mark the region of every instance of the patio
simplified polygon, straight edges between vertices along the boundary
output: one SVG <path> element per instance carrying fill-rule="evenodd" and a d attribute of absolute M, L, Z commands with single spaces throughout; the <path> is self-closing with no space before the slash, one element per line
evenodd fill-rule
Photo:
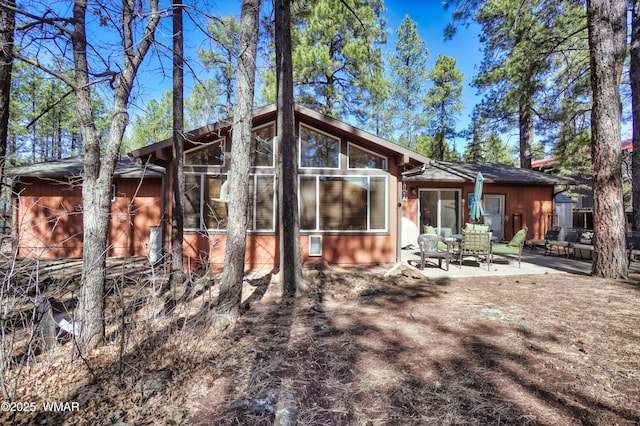
<path fill-rule="evenodd" d="M 522 263 L 519 269 L 517 257 L 511 256 L 494 255 L 493 261 L 490 271 L 486 267 L 486 263 L 479 264 L 472 258 L 464 259 L 461 268 L 456 260 L 449 265 L 449 271 L 437 267 L 437 259 L 428 259 L 422 272 L 427 278 L 441 278 L 445 277 L 452 278 L 499 276 L 540 274 L 560 274 L 565 273 L 585 275 L 590 275 L 591 269 L 591 260 L 577 259 L 554 255 L 544 255 L 544 250 L 530 250 L 526 247 L 522 253 Z M 402 262 L 419 269 L 420 263 L 420 254 L 419 249 L 402 249 Z M 629 273 L 640 274 L 640 262 L 631 262 Z"/>

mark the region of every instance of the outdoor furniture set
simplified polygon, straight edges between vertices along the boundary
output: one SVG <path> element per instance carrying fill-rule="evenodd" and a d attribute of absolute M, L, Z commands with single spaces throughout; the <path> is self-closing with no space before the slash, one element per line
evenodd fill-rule
<path fill-rule="evenodd" d="M 581 258 L 590 259 L 593 251 L 592 239 L 593 237 L 593 231 L 576 228 L 572 228 L 567 231 L 562 242 L 557 239 L 547 239 L 545 243 L 545 255 L 549 255 L 553 254 L 554 248 L 558 255 L 562 255 L 568 258 L 572 253 L 574 258 Z"/>
<path fill-rule="evenodd" d="M 565 255 L 568 258 L 572 253 L 574 258 L 592 259 L 592 256 L 594 248 L 592 243 L 593 235 L 593 231 L 575 228 L 568 231 L 563 241 L 558 241 L 554 239 L 547 239 L 545 245 L 545 254 L 550 255 L 555 248 L 557 253 Z M 625 237 L 625 242 L 628 258 L 629 266 L 633 260 L 637 260 L 640 256 L 640 232 L 636 231 L 627 231 Z"/>
<path fill-rule="evenodd" d="M 425 228 L 425 233 L 418 236 L 418 245 L 420 249 L 420 268 L 424 269 L 426 260 L 430 258 L 438 259 L 438 266 L 442 267 L 443 259 L 447 270 L 452 259 L 457 260 L 460 268 L 465 257 L 475 257 L 478 262 L 485 261 L 487 265 L 487 269 L 490 270 L 494 254 L 518 256 L 518 264 L 520 268 L 522 250 L 526 239 L 527 227 L 518 231 L 508 243 L 497 243 L 493 241 L 493 235 L 487 225 L 467 224 L 461 235 L 453 235 L 448 239 L 436 233 L 435 229 L 429 226 Z"/>

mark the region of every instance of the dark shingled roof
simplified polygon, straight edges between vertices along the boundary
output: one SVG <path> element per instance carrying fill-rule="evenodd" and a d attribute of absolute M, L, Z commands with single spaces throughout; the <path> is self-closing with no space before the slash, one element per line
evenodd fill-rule
<path fill-rule="evenodd" d="M 84 170 L 83 158 L 76 157 L 66 159 L 36 163 L 4 169 L 7 176 L 18 177 L 60 178 L 80 177 Z M 162 177 L 165 173 L 164 169 L 158 166 L 149 164 L 145 167 L 139 161 L 126 157 L 117 161 L 114 174 L 114 177 L 127 178 L 139 178 L 143 176 L 150 178 L 157 178 Z"/>
<path fill-rule="evenodd" d="M 432 163 L 406 172 L 403 175 L 405 181 L 433 181 L 456 182 L 474 182 L 478 172 L 482 173 L 485 183 L 501 183 L 551 185 L 573 185 L 577 183 L 572 179 L 552 175 L 532 170 L 496 163 L 455 163 L 436 161 Z"/>

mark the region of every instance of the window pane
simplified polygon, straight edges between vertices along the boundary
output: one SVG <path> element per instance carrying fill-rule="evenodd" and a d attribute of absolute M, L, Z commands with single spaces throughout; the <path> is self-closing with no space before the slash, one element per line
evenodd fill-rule
<path fill-rule="evenodd" d="M 353 145 L 349 145 L 349 168 L 384 169 L 382 170 L 386 169 L 386 160 L 385 158 L 366 151 L 359 148 Z"/>
<path fill-rule="evenodd" d="M 340 144 L 339 140 L 320 133 L 300 125 L 300 163 L 301 167 L 308 167 L 339 168 L 339 158 Z"/>
<path fill-rule="evenodd" d="M 383 177 L 370 177 L 370 229 L 382 230 L 386 229 L 386 179 Z"/>
<path fill-rule="evenodd" d="M 421 223 L 420 231 L 421 233 L 425 232 L 425 227 L 427 226 L 438 227 L 438 200 L 439 198 L 438 191 L 425 190 L 419 192 L 420 208 L 420 225 Z"/>
<path fill-rule="evenodd" d="M 255 230 L 274 230 L 274 176 L 264 175 L 257 175 L 257 189 L 255 195 L 255 207 L 256 217 Z"/>
<path fill-rule="evenodd" d="M 185 177 L 185 187 L 186 191 L 185 196 L 185 204 L 184 227 L 188 229 L 198 229 L 201 227 L 200 220 L 200 175 L 187 174 Z"/>
<path fill-rule="evenodd" d="M 319 191 L 320 213 L 320 229 L 325 230 L 362 230 L 366 229 L 366 207 L 367 195 L 366 178 L 320 177 Z"/>
<path fill-rule="evenodd" d="M 349 177 L 344 179 L 343 194 L 343 221 L 341 230 L 367 230 L 367 203 L 368 181 L 367 177 Z"/>
<path fill-rule="evenodd" d="M 252 134 L 251 161 L 251 165 L 255 167 L 273 167 L 274 162 L 273 149 L 273 141 L 275 134 L 275 126 L 272 124 L 254 130 Z"/>
<path fill-rule="evenodd" d="M 223 141 L 221 140 L 199 147 L 190 150 L 185 153 L 185 165 L 209 165 L 220 166 L 224 164 Z"/>
<path fill-rule="evenodd" d="M 459 228 L 458 220 L 459 214 L 459 199 L 457 191 L 447 190 L 440 190 L 441 202 L 441 209 L 440 228 L 446 228 L 457 231 Z"/>
<path fill-rule="evenodd" d="M 226 229 L 227 221 L 227 204 L 220 199 L 221 193 L 222 185 L 226 180 L 226 176 L 205 176 L 204 181 L 204 218 L 206 229 Z"/>
<path fill-rule="evenodd" d="M 300 186 L 299 190 L 300 204 L 300 229 L 312 230 L 316 230 L 316 215 L 317 197 L 316 190 L 316 176 L 310 177 L 300 177 Z"/>

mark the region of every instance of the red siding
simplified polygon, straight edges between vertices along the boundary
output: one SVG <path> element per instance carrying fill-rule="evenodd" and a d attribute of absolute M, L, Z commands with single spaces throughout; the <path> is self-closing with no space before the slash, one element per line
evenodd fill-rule
<path fill-rule="evenodd" d="M 80 187 L 54 183 L 46 180 L 22 178 L 16 213 L 18 250 L 19 257 L 64 258 L 82 258 L 82 200 Z M 159 224 L 162 212 L 161 200 L 162 188 L 161 179 L 146 179 L 138 190 L 139 179 L 121 179 L 116 182 L 117 198 L 112 204 L 112 215 L 109 233 L 109 256 L 145 256 L 148 252 L 150 226 Z"/>
<path fill-rule="evenodd" d="M 538 239 L 543 238 L 549 223 L 549 217 L 553 212 L 553 186 L 492 184 L 484 184 L 483 193 L 488 194 L 504 195 L 505 201 L 504 233 L 505 239 L 509 239 L 520 229 L 521 225 L 528 227 L 527 239 Z M 451 188 L 462 189 L 462 224 L 469 222 L 469 208 L 467 204 L 468 194 L 474 191 L 474 183 L 463 184 L 413 183 L 409 185 L 417 188 Z M 417 195 L 410 195 L 409 200 L 403 202 L 402 215 L 417 224 L 418 218 L 418 204 Z M 518 218 L 514 225 L 513 221 L 514 215 L 522 215 L 522 223 L 520 224 Z"/>

